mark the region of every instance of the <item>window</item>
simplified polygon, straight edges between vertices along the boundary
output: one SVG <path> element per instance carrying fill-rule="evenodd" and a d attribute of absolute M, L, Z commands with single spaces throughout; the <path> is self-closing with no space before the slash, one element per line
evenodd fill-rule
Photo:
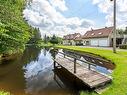
<path fill-rule="evenodd" d="M 93 35 L 94 35 L 94 33 L 90 34 Z"/>
<path fill-rule="evenodd" d="M 100 35 L 103 33 L 101 32 L 97 33 Z"/>

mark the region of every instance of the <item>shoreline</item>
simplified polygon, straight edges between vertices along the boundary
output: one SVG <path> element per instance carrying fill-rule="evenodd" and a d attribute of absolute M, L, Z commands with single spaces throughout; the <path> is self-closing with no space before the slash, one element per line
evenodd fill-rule
<path fill-rule="evenodd" d="M 15 52 L 15 53 L 3 55 L 4 54 L 0 54 L 0 61 L 5 60 L 12 60 L 18 56 L 16 55 L 21 55 L 23 53 L 21 52 Z"/>

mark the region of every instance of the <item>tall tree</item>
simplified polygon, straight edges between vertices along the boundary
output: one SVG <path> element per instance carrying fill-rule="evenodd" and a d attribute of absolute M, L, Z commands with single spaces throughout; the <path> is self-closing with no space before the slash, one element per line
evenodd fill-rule
<path fill-rule="evenodd" d="M 34 29 L 30 26 L 28 24 L 24 19 L 22 15 L 22 12 L 26 4 L 26 0 L 0 0 L 0 54 L 4 54 L 13 53 L 20 51 L 22 51 L 25 47 L 25 45 L 34 34 Z"/>
<path fill-rule="evenodd" d="M 54 44 L 58 44 L 59 43 L 58 38 L 59 37 L 57 37 L 54 35 L 53 35 L 50 40 L 51 43 Z"/>

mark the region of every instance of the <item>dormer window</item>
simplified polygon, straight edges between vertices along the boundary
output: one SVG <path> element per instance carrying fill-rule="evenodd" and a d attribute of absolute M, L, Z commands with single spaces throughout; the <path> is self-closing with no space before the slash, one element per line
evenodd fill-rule
<path fill-rule="evenodd" d="M 95 33 L 90 34 L 93 36 L 94 34 Z"/>
<path fill-rule="evenodd" d="M 101 32 L 97 33 L 100 35 L 103 33 Z"/>

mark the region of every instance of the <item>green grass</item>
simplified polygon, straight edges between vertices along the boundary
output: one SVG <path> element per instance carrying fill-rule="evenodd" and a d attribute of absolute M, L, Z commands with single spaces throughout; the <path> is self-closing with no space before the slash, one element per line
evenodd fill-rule
<path fill-rule="evenodd" d="M 127 95 L 127 51 L 122 50 L 118 50 L 116 54 L 112 52 L 112 50 L 105 49 L 91 48 L 83 48 L 75 46 L 56 46 L 56 48 L 60 48 L 73 50 L 82 52 L 86 52 L 90 53 L 95 54 L 102 57 L 107 59 L 111 61 L 116 64 L 116 67 L 112 74 L 113 80 L 112 84 L 109 87 L 106 91 L 101 94 L 104 95 Z M 97 94 L 93 92 L 89 93 L 84 91 L 80 93 L 82 94 L 80 95 L 95 95 Z"/>
<path fill-rule="evenodd" d="M 11 95 L 9 92 L 1 91 L 0 90 L 0 95 Z"/>

